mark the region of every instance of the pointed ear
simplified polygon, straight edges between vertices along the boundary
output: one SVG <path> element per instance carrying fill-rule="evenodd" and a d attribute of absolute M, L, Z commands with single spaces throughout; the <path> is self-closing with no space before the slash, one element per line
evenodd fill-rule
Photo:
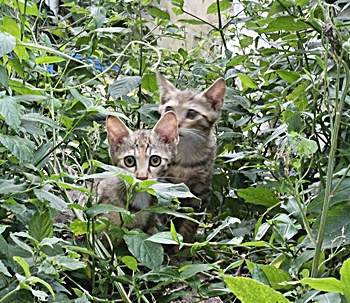
<path fill-rule="evenodd" d="M 212 106 L 212 107 L 215 111 L 219 111 L 221 109 L 226 90 L 226 84 L 224 79 L 223 78 L 219 78 L 205 91 L 201 94 L 208 99 Z"/>
<path fill-rule="evenodd" d="M 157 78 L 159 86 L 160 93 L 161 99 L 161 103 L 163 104 L 167 102 L 168 100 L 167 96 L 168 94 L 178 92 L 179 90 L 168 80 L 159 72 L 157 72 Z"/>
<path fill-rule="evenodd" d="M 109 145 L 113 150 L 117 150 L 119 144 L 123 139 L 123 138 L 128 136 L 133 133 L 132 132 L 118 117 L 114 116 L 108 116 L 106 120 L 106 128 L 108 136 L 108 141 Z"/>
<path fill-rule="evenodd" d="M 179 139 L 178 130 L 178 122 L 176 116 L 173 112 L 169 111 L 162 116 L 155 126 L 152 131 L 159 135 L 166 143 L 173 144 L 177 144 Z"/>

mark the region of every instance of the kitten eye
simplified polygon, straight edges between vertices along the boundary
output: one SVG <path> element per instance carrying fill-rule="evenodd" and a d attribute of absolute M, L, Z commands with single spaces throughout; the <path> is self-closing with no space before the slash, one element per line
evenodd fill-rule
<path fill-rule="evenodd" d="M 150 162 L 149 160 L 151 166 L 156 167 L 160 165 L 161 163 L 161 157 L 157 156 L 151 156 L 150 158 Z"/>
<path fill-rule="evenodd" d="M 190 109 L 187 113 L 186 118 L 191 119 L 191 120 L 195 119 L 198 114 L 198 112 L 192 109 Z"/>
<path fill-rule="evenodd" d="M 173 111 L 173 107 L 169 106 L 167 106 L 165 110 L 165 112 L 172 111 Z"/>
<path fill-rule="evenodd" d="M 127 167 L 132 167 L 136 166 L 136 161 L 134 157 L 132 156 L 128 156 L 124 158 L 124 162 Z"/>

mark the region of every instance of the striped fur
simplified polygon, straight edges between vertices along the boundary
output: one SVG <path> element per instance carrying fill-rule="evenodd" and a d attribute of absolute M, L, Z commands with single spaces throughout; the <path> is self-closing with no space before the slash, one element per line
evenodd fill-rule
<path fill-rule="evenodd" d="M 161 102 L 159 110 L 162 115 L 169 111 L 173 111 L 176 115 L 178 122 L 180 140 L 178 146 L 178 150 L 174 164 L 170 165 L 165 176 L 166 182 L 177 183 L 185 183 L 194 195 L 200 199 L 190 199 L 185 201 L 181 201 L 181 206 L 188 206 L 192 207 L 197 211 L 202 210 L 209 202 L 211 191 L 211 184 L 216 154 L 216 143 L 214 133 L 214 125 L 219 117 L 226 89 L 226 85 L 224 79 L 220 78 L 213 83 L 208 89 L 202 92 L 193 89 L 189 89 L 182 91 L 178 89 L 162 75 L 159 72 L 157 75 L 160 88 Z M 177 230 L 184 238 L 184 242 L 193 242 L 197 226 L 193 222 L 186 220 L 178 219 L 175 223 Z"/>
<path fill-rule="evenodd" d="M 127 128 L 119 118 L 113 116 L 109 116 L 106 121 L 106 127 L 108 138 L 110 155 L 113 165 L 117 166 L 134 174 L 139 180 L 156 179 L 163 177 L 176 156 L 178 140 L 178 129 L 176 116 L 171 111 L 162 116 L 156 125 L 152 130 L 138 130 L 134 132 Z M 138 228 L 150 233 L 155 233 L 154 223 L 158 219 L 153 217 L 151 213 L 142 211 L 153 203 L 152 196 L 144 192 L 140 192 L 130 201 L 129 208 L 131 212 L 136 213 L 136 220 L 132 221 L 128 226 L 130 228 Z M 117 178 L 104 179 L 100 180 L 97 186 L 98 203 L 111 204 L 124 208 L 126 205 L 126 189 L 123 181 Z M 113 225 L 121 225 L 119 213 L 109 213 L 109 219 Z"/>

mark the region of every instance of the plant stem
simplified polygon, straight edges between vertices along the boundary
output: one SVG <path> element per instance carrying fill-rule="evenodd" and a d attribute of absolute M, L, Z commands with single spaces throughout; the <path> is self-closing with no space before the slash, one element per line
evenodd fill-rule
<path fill-rule="evenodd" d="M 345 71 L 344 87 L 339 104 L 337 97 L 335 101 L 336 103 L 333 111 L 335 114 L 333 128 L 331 131 L 331 141 L 330 152 L 328 162 L 326 182 L 325 195 L 323 204 L 323 208 L 321 213 L 320 222 L 315 251 L 314 257 L 312 265 L 311 277 L 317 277 L 318 275 L 320 257 L 322 249 L 326 225 L 327 218 L 330 205 L 330 201 L 332 196 L 334 192 L 331 190 L 333 173 L 335 164 L 335 159 L 337 147 L 338 135 L 340 127 L 342 109 L 345 102 L 346 96 L 349 89 L 349 83 L 350 79 L 349 68 L 345 62 L 342 58 L 343 52 L 338 60 L 338 73 L 337 82 L 340 83 L 340 78 L 339 73 L 342 67 L 343 67 Z"/>

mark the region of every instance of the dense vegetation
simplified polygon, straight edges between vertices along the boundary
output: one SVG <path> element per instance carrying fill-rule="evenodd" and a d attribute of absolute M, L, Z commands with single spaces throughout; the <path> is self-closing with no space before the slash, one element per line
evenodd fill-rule
<path fill-rule="evenodd" d="M 224 302 L 333 302 L 350 302 L 349 219 L 350 180 L 349 175 L 350 85 L 349 3 L 344 1 L 277 0 L 238 1 L 234 11 L 230 0 L 213 1 L 207 12 L 218 17 L 214 25 L 188 13 L 182 0 L 172 0 L 174 12 L 185 19 L 174 24 L 166 11 L 160 9 L 156 1 L 144 0 L 85 2 L 63 2 L 56 15 L 41 1 L 4 0 L 0 6 L 0 302 L 167 302 L 187 294 L 195 300 L 218 297 Z M 159 97 L 155 74 L 158 69 L 181 89 L 188 87 L 204 89 L 220 76 L 225 77 L 228 87 L 221 119 L 217 126 L 218 158 L 213 183 L 212 201 L 201 224 L 196 243 L 180 250 L 180 259 L 166 253 L 162 245 L 179 242 L 173 229 L 149 238 L 140 231 L 109 227 L 107 237 L 115 240 L 108 249 L 101 243 L 99 235 L 105 234 L 108 223 L 102 214 L 116 210 L 109 206 L 95 206 L 87 181 L 116 174 L 108 159 L 104 121 L 110 111 L 115 111 L 133 129 L 153 126 L 158 119 L 157 104 Z M 130 187 L 156 194 L 160 205 L 152 211 L 169 213 L 169 218 L 193 214 L 181 212 L 175 198 L 189 194 L 183 186 L 157 185 L 149 181 L 138 182 L 129 176 L 122 176 Z M 192 50 L 173 50 L 159 46 L 158 39 L 165 36 L 184 43 L 183 23 L 211 26 Z M 76 215 L 69 224 L 53 223 L 52 217 L 71 208 Z M 66 192 L 73 190 L 87 194 L 83 205 L 74 202 Z M 127 211 L 123 211 L 123 219 L 132 219 Z"/>

